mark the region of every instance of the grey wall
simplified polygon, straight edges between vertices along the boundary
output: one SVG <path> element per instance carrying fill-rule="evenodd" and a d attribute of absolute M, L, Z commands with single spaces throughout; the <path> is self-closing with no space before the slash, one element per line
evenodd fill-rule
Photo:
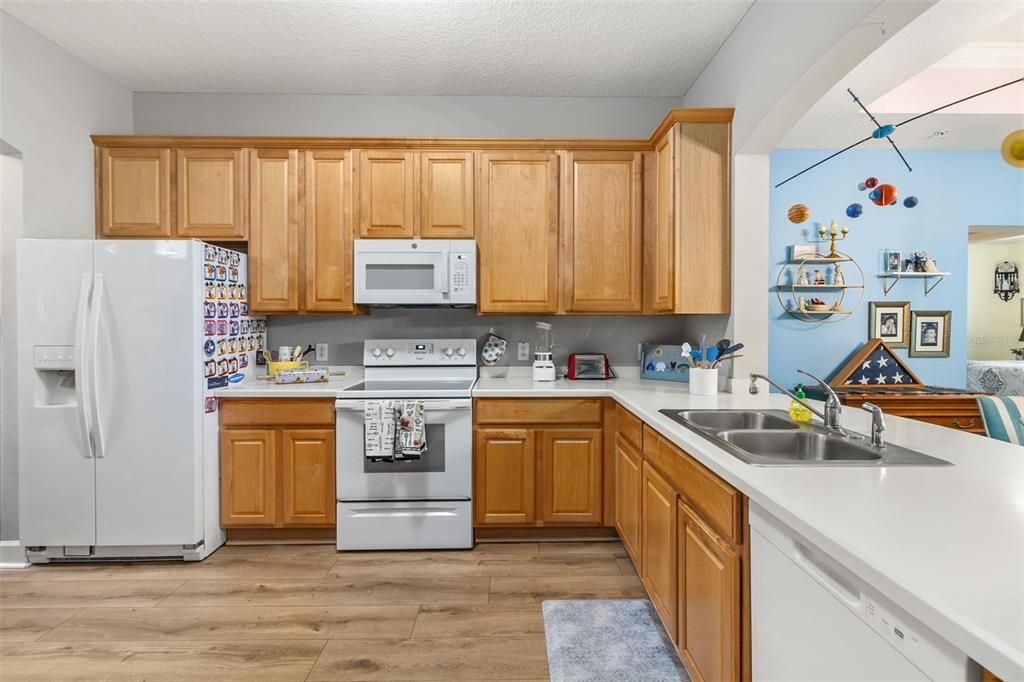
<path fill-rule="evenodd" d="M 136 134 L 255 135 L 425 137 L 544 137 L 647 138 L 671 107 L 679 106 L 679 99 L 658 97 L 501 97 L 381 96 L 238 94 L 167 93 L 136 93 L 134 99 L 134 129 Z"/>
<path fill-rule="evenodd" d="M 17 478 L 15 377 L 11 369 L 18 366 L 13 349 L 16 331 L 13 256 L 14 240 L 20 236 L 46 238 L 90 238 L 95 234 L 92 133 L 132 133 L 132 92 L 74 57 L 49 40 L 0 11 L 0 140 L 3 216 L 0 228 L 0 309 L 2 373 L 0 377 L 0 425 L 3 435 L 0 441 L 0 540 L 17 540 Z"/>
<path fill-rule="evenodd" d="M 520 316 L 481 316 L 471 309 L 372 309 L 369 315 L 351 317 L 271 316 L 268 325 L 268 344 L 272 349 L 282 345 L 329 343 L 329 364 L 362 364 L 362 340 L 369 338 L 406 338 L 425 337 L 480 338 L 491 328 L 510 342 L 510 348 L 499 364 L 526 365 L 529 361 L 516 361 L 515 343 L 520 341 L 535 342 L 535 321 L 540 320 L 552 323 L 555 339 L 555 364 L 564 365 L 569 352 L 604 352 L 614 366 L 637 366 L 637 342 L 678 343 L 697 340 L 703 332 L 716 341 L 724 334 L 727 318 L 723 316 Z"/>
<path fill-rule="evenodd" d="M 132 133 L 132 92 L 112 79 L 77 59 L 49 40 L 10 16 L 0 12 L 0 52 L 2 56 L 2 91 L 0 95 L 0 138 L 20 151 L 24 160 L 24 233 L 26 237 L 65 238 L 91 238 L 95 233 L 93 167 L 93 148 L 89 135 L 95 133 Z"/>

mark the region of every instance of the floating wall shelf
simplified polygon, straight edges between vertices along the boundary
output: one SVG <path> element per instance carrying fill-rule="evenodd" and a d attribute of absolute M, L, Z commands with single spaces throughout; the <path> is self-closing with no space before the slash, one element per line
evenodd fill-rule
<path fill-rule="evenodd" d="M 948 272 L 888 272 L 886 273 L 879 273 L 877 277 L 884 280 L 883 285 L 884 294 L 887 295 L 900 279 L 920 279 L 923 283 L 925 297 L 947 276 L 952 274 Z M 937 281 L 930 282 L 933 279 Z"/>
<path fill-rule="evenodd" d="M 780 305 L 787 314 L 799 320 L 816 324 L 831 322 L 838 322 L 854 314 L 862 302 L 865 288 L 863 271 L 854 259 L 845 254 L 839 253 L 839 258 L 830 258 L 819 253 L 805 258 L 789 259 L 783 262 L 776 280 L 775 291 Z M 797 284 L 796 280 L 801 269 L 806 266 L 823 265 L 833 265 L 840 264 L 851 264 L 851 271 L 846 273 L 850 283 L 836 284 Z M 834 292 L 828 310 L 812 310 L 801 306 L 802 294 L 815 291 Z M 846 300 L 847 290 L 858 290 L 856 301 Z"/>

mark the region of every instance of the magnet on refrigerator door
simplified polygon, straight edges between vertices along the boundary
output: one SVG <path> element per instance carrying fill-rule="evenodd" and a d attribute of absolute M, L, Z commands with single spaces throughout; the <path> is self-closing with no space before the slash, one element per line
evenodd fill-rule
<path fill-rule="evenodd" d="M 246 317 L 249 313 L 248 303 L 243 300 L 240 304 L 240 314 Z"/>
<path fill-rule="evenodd" d="M 228 381 L 226 376 L 222 377 L 214 377 L 207 379 L 207 389 L 211 390 L 224 387 L 227 385 Z"/>
<path fill-rule="evenodd" d="M 217 410 L 217 397 L 205 397 L 205 413 L 215 413 Z"/>
<path fill-rule="evenodd" d="M 244 368 L 248 367 L 248 354 L 244 353 L 239 356 L 239 368 L 245 369 Z"/>
<path fill-rule="evenodd" d="M 225 336 L 228 332 L 228 324 L 226 319 L 217 319 L 217 335 Z"/>
<path fill-rule="evenodd" d="M 231 302 L 229 305 L 229 318 L 238 318 L 240 315 L 240 305 L 236 302 Z"/>
<path fill-rule="evenodd" d="M 238 267 L 230 267 L 228 271 L 229 274 L 228 277 L 231 282 L 237 282 L 239 277 Z"/>
<path fill-rule="evenodd" d="M 217 372 L 218 376 L 226 376 L 229 372 L 229 363 L 227 358 L 223 358 L 217 361 Z"/>
<path fill-rule="evenodd" d="M 204 343 L 204 354 L 208 357 L 213 356 L 216 351 L 216 346 L 215 342 L 211 339 L 207 339 Z"/>
<path fill-rule="evenodd" d="M 206 336 L 211 336 L 215 335 L 216 331 L 216 322 L 213 320 L 204 320 L 204 331 Z"/>
<path fill-rule="evenodd" d="M 204 304 L 204 318 L 212 318 L 216 317 L 216 303 L 207 300 Z"/>
<path fill-rule="evenodd" d="M 216 375 L 216 361 L 211 359 L 204 363 L 204 378 L 208 378 Z"/>
<path fill-rule="evenodd" d="M 235 357 L 229 359 L 228 364 L 228 371 L 232 374 L 237 373 L 238 369 L 238 361 Z"/>

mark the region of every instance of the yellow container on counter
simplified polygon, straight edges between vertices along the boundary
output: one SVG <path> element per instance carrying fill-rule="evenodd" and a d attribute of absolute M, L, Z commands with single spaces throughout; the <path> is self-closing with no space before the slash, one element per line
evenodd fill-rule
<path fill-rule="evenodd" d="M 263 350 L 263 355 L 268 367 L 268 373 L 272 378 L 280 371 L 287 370 L 308 369 L 309 365 L 308 361 L 294 361 L 282 362 L 274 361 L 269 352 Z"/>

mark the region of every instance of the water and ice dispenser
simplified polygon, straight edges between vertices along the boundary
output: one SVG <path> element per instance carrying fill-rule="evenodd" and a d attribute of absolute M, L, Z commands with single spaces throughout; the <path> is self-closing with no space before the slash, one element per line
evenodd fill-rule
<path fill-rule="evenodd" d="M 35 400 L 38 406 L 73 406 L 76 402 L 75 346 L 33 346 L 33 367 L 36 381 Z"/>

